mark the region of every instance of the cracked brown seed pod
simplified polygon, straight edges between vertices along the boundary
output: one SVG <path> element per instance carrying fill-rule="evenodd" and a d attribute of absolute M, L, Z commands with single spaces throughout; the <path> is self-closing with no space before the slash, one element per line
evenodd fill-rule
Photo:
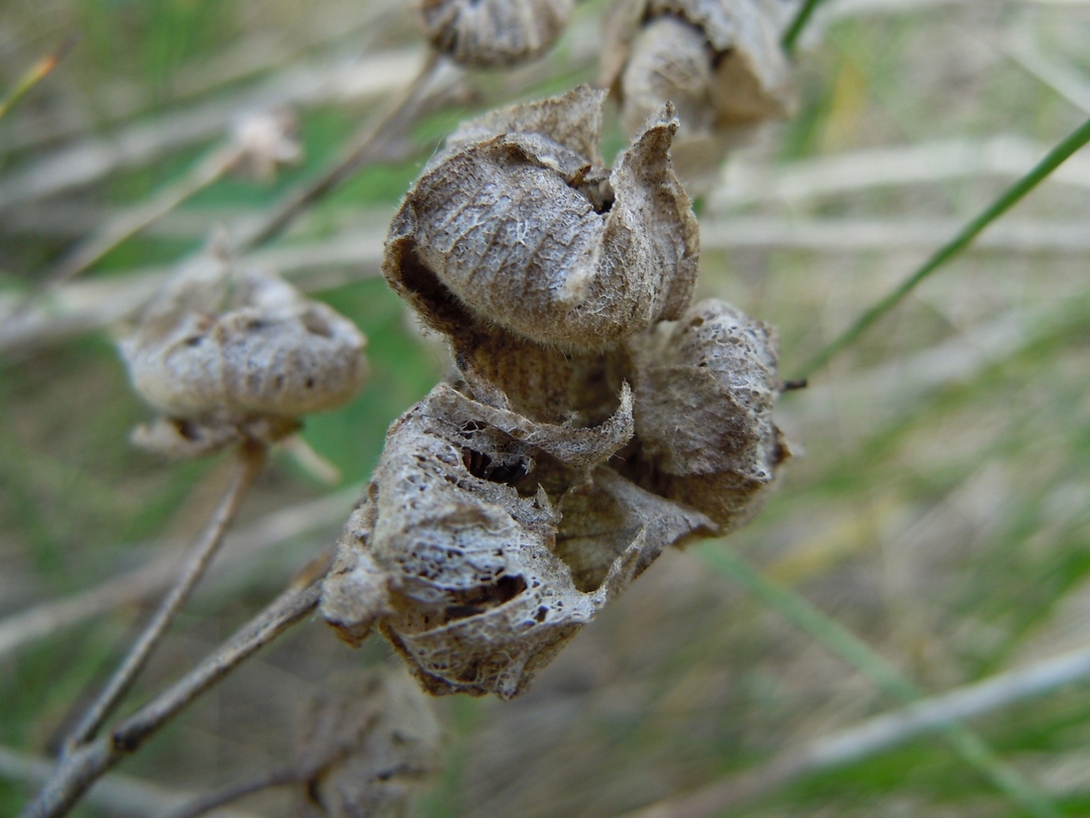
<path fill-rule="evenodd" d="M 759 510 L 775 481 L 777 467 L 789 457 L 790 452 L 772 418 L 772 408 L 782 388 L 778 375 L 778 339 L 771 328 L 723 302 L 710 298 L 695 305 L 678 322 L 666 322 L 630 342 L 637 369 L 636 382 L 635 429 L 640 448 L 639 461 L 640 482 L 660 494 L 705 513 L 722 526 L 724 533 L 737 527 Z"/>
<path fill-rule="evenodd" d="M 210 267 L 192 269 L 171 283 L 145 308 L 134 329 L 119 345 L 137 392 L 164 415 L 162 420 L 137 430 L 133 439 L 145 447 L 178 455 L 197 455 L 220 449 L 244 437 L 273 441 L 297 429 L 299 416 L 341 405 L 357 392 L 368 373 L 363 353 L 366 340 L 353 323 L 325 305 L 307 298 L 274 275 L 254 269 L 235 274 L 218 262 Z"/>
<path fill-rule="evenodd" d="M 668 152 L 677 123 L 665 108 L 619 157 L 613 171 L 604 168 L 598 147 L 603 94 L 583 86 L 566 95 L 502 110 L 472 122 L 453 135 L 444 152 L 428 166 L 406 197 L 390 229 L 383 272 L 396 291 L 410 301 L 430 326 L 450 336 L 457 353 L 495 335 L 496 324 L 522 339 L 569 351 L 594 351 L 609 347 L 665 318 L 676 318 L 689 303 L 697 272 L 698 230 L 689 200 L 671 170 Z"/>
<path fill-rule="evenodd" d="M 408 815 L 411 797 L 440 767 L 441 731 L 429 703 L 403 670 L 388 669 L 355 674 L 348 680 L 334 680 L 339 692 L 323 692 L 306 711 L 295 764 L 297 778 L 305 784 L 303 802 L 295 813 L 306 818 L 399 818 Z"/>
<path fill-rule="evenodd" d="M 507 410 L 488 407 L 442 384 L 394 424 L 365 499 L 352 516 L 340 542 L 337 561 L 323 586 L 322 613 L 349 643 L 358 644 L 376 623 L 430 693 L 494 693 L 506 699 L 516 696 L 598 610 L 632 581 L 666 546 L 715 528 L 703 515 L 658 498 L 600 464 L 631 438 L 631 394 L 624 392 L 616 415 L 598 428 L 575 429 L 536 423 Z"/>
<path fill-rule="evenodd" d="M 667 99 L 677 106 L 681 122 L 675 154 L 678 172 L 690 190 L 701 193 L 709 185 L 706 180 L 731 146 L 746 137 L 754 124 L 790 116 L 797 107 L 789 63 L 780 43 L 789 7 L 780 0 L 619 0 L 612 10 L 607 24 L 600 84 L 614 88 L 621 101 L 622 122 L 628 134 L 636 133 Z"/>
<path fill-rule="evenodd" d="M 460 64 L 471 67 L 509 66 L 541 56 L 552 46 L 567 24 L 573 10 L 574 0 L 418 0 L 418 10 L 427 36 L 435 48 Z"/>

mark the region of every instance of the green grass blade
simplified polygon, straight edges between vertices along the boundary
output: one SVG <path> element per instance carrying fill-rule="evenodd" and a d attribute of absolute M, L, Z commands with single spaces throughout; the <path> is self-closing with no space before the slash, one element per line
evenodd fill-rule
<path fill-rule="evenodd" d="M 14 87 L 4 98 L 0 99 L 0 119 L 4 116 L 24 97 L 53 71 L 59 63 L 75 44 L 75 37 L 70 35 L 56 52 L 40 59 L 18 79 Z"/>
<path fill-rule="evenodd" d="M 791 589 L 767 578 L 723 544 L 699 547 L 701 556 L 767 605 L 775 609 L 796 626 L 833 653 L 866 675 L 885 693 L 907 703 L 919 700 L 924 694 L 857 636 L 820 611 Z M 1059 818 L 1063 814 L 1044 793 L 998 756 L 983 739 L 959 723 L 953 723 L 942 730 L 942 735 L 959 756 L 1000 790 L 1036 818 Z"/>
<path fill-rule="evenodd" d="M 803 4 L 792 21 L 782 39 L 783 48 L 789 54 L 793 54 L 800 36 L 816 8 L 823 0 L 806 0 Z"/>
<path fill-rule="evenodd" d="M 1077 151 L 1090 141 L 1090 120 L 1087 120 L 1053 149 L 1031 170 L 1012 185 L 992 204 L 963 228 L 953 239 L 938 250 L 919 268 L 894 290 L 870 308 L 842 334 L 822 349 L 810 362 L 800 377 L 808 377 L 823 367 L 834 357 L 852 344 L 879 319 L 891 310 L 920 283 L 966 248 L 985 228 L 1016 204 Z"/>

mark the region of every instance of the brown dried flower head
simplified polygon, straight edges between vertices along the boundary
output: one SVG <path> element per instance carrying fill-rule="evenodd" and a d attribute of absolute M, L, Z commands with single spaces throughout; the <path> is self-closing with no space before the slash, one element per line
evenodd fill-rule
<path fill-rule="evenodd" d="M 299 416 L 344 404 L 361 386 L 368 370 L 362 354 L 366 340 L 353 323 L 325 305 L 306 298 L 273 274 L 256 270 L 235 273 L 219 262 L 202 269 L 192 269 L 167 286 L 145 309 L 133 331 L 119 343 L 137 393 L 165 416 L 159 423 L 136 430 L 136 443 L 177 455 L 195 455 L 218 449 L 244 437 L 272 440 L 296 429 Z"/>
<path fill-rule="evenodd" d="M 583 86 L 565 96 L 502 110 L 468 124 L 450 138 L 446 151 L 432 162 L 409 192 L 393 222 L 383 272 L 397 292 L 408 298 L 435 330 L 465 336 L 498 325 L 528 340 L 571 350 L 598 350 L 612 345 L 664 318 L 677 317 L 688 302 L 697 273 L 697 227 L 688 199 L 671 170 L 667 153 L 677 122 L 666 109 L 637 136 L 633 145 L 619 156 L 615 170 L 605 169 L 598 147 L 603 94 Z"/>
<path fill-rule="evenodd" d="M 376 625 L 431 692 L 495 693 L 504 699 L 519 694 L 574 634 L 668 547 L 734 527 L 760 505 L 786 452 L 770 417 L 777 390 L 775 337 L 768 328 L 720 302 L 705 302 L 689 310 L 698 248 L 695 218 L 670 166 L 667 150 L 676 124 L 667 113 L 650 123 L 609 172 L 596 152 L 603 95 L 582 87 L 567 95 L 490 114 L 458 131 L 407 196 L 391 227 L 384 270 L 389 281 L 451 345 L 458 372 L 393 424 L 372 483 L 341 537 L 337 561 L 324 583 L 322 613 L 346 641 L 358 645 Z"/>
<path fill-rule="evenodd" d="M 687 184 L 706 176 L 722 158 L 727 148 L 748 134 L 748 126 L 792 115 L 796 102 L 789 63 L 780 43 L 788 7 L 780 0 L 618 0 L 610 15 L 603 52 L 601 85 L 614 88 L 621 99 L 623 125 L 628 133 L 636 133 L 667 99 L 678 108 L 681 124 L 675 155 Z"/>
<path fill-rule="evenodd" d="M 710 299 L 694 305 L 679 322 L 662 322 L 653 332 L 634 337 L 630 343 L 636 362 L 636 436 L 640 444 L 642 482 L 653 485 L 665 496 L 702 511 L 720 524 L 724 533 L 737 527 L 758 511 L 774 481 L 777 466 L 789 456 L 789 451 L 772 419 L 772 408 L 782 388 L 778 375 L 778 341 L 773 329 L 721 301 Z"/>
<path fill-rule="evenodd" d="M 538 424 L 512 412 L 489 408 L 443 384 L 394 424 L 365 500 L 354 514 L 342 538 L 340 556 L 326 584 L 322 613 L 351 643 L 361 642 L 375 621 L 431 692 L 496 693 L 506 699 L 519 693 L 585 623 L 672 542 L 715 526 L 700 514 L 663 501 L 599 466 L 631 438 L 632 397 L 625 391 L 617 415 L 597 428 L 575 429 Z M 541 481 L 561 490 L 557 509 Z M 572 503 L 582 508 L 579 515 L 566 511 Z"/>
<path fill-rule="evenodd" d="M 462 65 L 473 67 L 509 66 L 541 56 L 552 46 L 567 24 L 573 10 L 574 0 L 418 0 L 418 10 L 427 36 L 435 48 Z"/>

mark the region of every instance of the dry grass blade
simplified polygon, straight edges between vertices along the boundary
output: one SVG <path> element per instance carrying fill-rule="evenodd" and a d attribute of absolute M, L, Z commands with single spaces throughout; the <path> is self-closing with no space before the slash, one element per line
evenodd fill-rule
<path fill-rule="evenodd" d="M 244 147 L 234 144 L 217 147 L 198 162 L 184 178 L 154 194 L 150 200 L 118 214 L 70 252 L 46 276 L 41 285 L 48 287 L 60 285 L 88 269 L 119 244 L 160 219 L 179 205 L 219 179 L 237 164 L 244 151 Z"/>
<path fill-rule="evenodd" d="M 95 183 L 122 169 L 142 166 L 186 147 L 219 137 L 237 117 L 239 111 L 312 106 L 323 102 L 371 99 L 402 89 L 419 70 L 423 56 L 421 48 L 382 53 L 354 61 L 337 60 L 315 68 L 297 68 L 272 78 L 257 88 L 224 100 L 216 100 L 123 128 L 111 136 L 91 138 L 42 158 L 9 175 L 0 194 L 0 211 Z"/>
<path fill-rule="evenodd" d="M 939 732 L 953 724 L 981 716 L 1026 700 L 1046 695 L 1066 686 L 1084 682 L 1090 677 L 1090 648 L 1082 648 L 939 695 L 925 699 L 902 709 L 878 716 L 814 741 L 798 749 L 788 750 L 761 766 L 727 777 L 696 792 L 628 814 L 623 818 L 709 818 L 743 808 L 804 777 L 847 766 L 903 745 L 927 733 Z"/>
<path fill-rule="evenodd" d="M 923 695 L 914 684 L 859 638 L 825 615 L 787 587 L 768 579 L 728 549 L 721 546 L 702 550 L 705 558 L 826 648 L 867 676 L 885 693 L 906 702 L 918 701 Z M 937 725 L 944 738 L 960 757 L 1028 813 L 1039 818 L 1059 818 L 1060 812 L 1043 791 L 995 754 L 985 742 L 958 722 L 952 721 Z"/>
<path fill-rule="evenodd" d="M 835 356 L 849 347 L 883 316 L 895 307 L 924 280 L 964 250 L 985 229 L 1020 201 L 1090 141 L 1090 121 L 1089 119 L 1056 146 L 1027 173 L 1006 190 L 988 207 L 968 224 L 952 239 L 940 248 L 922 265 L 889 294 L 867 310 L 838 337 L 817 353 L 805 369 L 803 377 L 807 377 L 827 364 Z"/>
<path fill-rule="evenodd" d="M 766 202 L 799 202 L 827 196 L 849 195 L 880 188 L 929 184 L 983 176 L 1020 177 L 1028 172 L 1050 148 L 1016 136 L 996 136 L 983 141 L 958 140 L 925 142 L 907 146 L 866 149 L 797 162 L 772 170 L 759 166 L 732 163 L 725 171 L 724 184 L 709 198 L 709 209 L 714 213 Z M 1051 176 L 1051 181 L 1081 189 L 1090 189 L 1090 158 L 1075 156 Z"/>
<path fill-rule="evenodd" d="M 369 123 L 352 139 L 333 163 L 317 178 L 288 193 L 282 201 L 272 207 L 259 222 L 234 241 L 233 248 L 235 252 L 245 252 L 263 244 L 277 235 L 301 213 L 348 180 L 364 165 L 378 158 L 391 144 L 404 139 L 409 126 L 447 84 L 441 80 L 446 64 L 440 55 L 432 53 L 397 101 L 377 123 Z"/>

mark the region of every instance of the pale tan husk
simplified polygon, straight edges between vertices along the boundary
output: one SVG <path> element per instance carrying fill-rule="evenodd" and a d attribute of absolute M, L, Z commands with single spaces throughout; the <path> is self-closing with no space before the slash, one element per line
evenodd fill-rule
<path fill-rule="evenodd" d="M 677 125 L 668 108 L 651 121 L 609 171 L 597 153 L 603 95 L 582 87 L 567 95 L 487 114 L 456 132 L 409 192 L 391 226 L 384 271 L 392 286 L 451 344 L 456 372 L 392 425 L 371 484 L 340 539 L 337 561 L 324 584 L 321 613 L 347 642 L 358 645 L 377 626 L 431 693 L 519 695 L 570 639 L 668 547 L 732 529 L 760 507 L 787 452 L 770 416 L 779 388 L 775 333 L 719 301 L 691 306 L 698 249 L 697 222 L 672 170 L 668 150 Z"/>
<path fill-rule="evenodd" d="M 254 269 L 235 272 L 226 264 L 193 271 L 170 283 L 144 310 L 134 328 L 119 344 L 136 391 L 163 415 L 162 420 L 138 430 L 134 440 L 148 448 L 186 456 L 212 452 L 246 436 L 273 440 L 296 429 L 300 416 L 340 405 L 357 393 L 368 375 L 363 352 L 366 340 L 354 324 L 327 306 L 307 298 L 273 274 Z"/>

